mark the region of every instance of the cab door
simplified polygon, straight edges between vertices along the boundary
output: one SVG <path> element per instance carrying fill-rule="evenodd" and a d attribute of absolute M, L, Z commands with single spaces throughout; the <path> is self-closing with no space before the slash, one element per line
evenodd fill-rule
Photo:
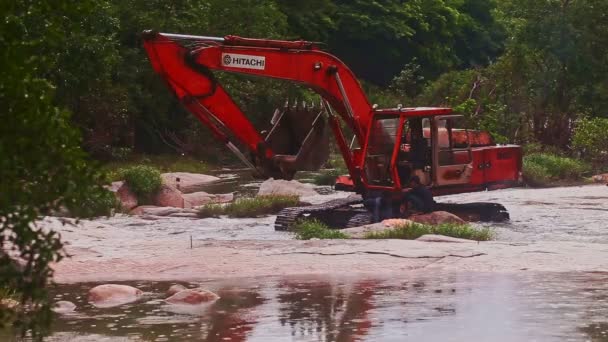
<path fill-rule="evenodd" d="M 472 163 L 473 160 L 469 135 L 465 130 L 458 130 L 459 134 L 456 135 L 454 129 L 457 119 L 463 117 L 460 115 L 449 115 L 447 116 L 437 116 L 432 118 L 431 125 L 431 134 L 433 162 L 433 180 L 435 186 L 457 185 L 470 183 L 471 175 L 473 170 Z"/>

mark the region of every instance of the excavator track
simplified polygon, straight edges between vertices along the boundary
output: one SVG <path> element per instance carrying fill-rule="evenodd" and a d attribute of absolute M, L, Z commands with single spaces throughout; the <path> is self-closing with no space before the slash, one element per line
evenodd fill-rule
<path fill-rule="evenodd" d="M 295 207 L 283 209 L 277 216 L 275 223 L 275 230 L 280 231 L 290 230 L 293 225 L 300 219 L 316 219 L 335 229 L 356 227 L 366 225 L 372 223 L 372 216 L 370 212 L 361 206 L 362 202 L 362 198 L 356 194 L 347 198 L 333 200 L 317 205 L 302 207 Z M 446 211 L 460 217 L 466 221 L 497 222 L 501 222 L 509 220 L 509 213 L 503 205 L 495 203 L 478 202 L 480 203 L 436 203 L 435 211 Z"/>
<path fill-rule="evenodd" d="M 362 203 L 362 196 L 354 195 L 346 198 L 333 200 L 317 205 L 301 207 L 294 207 L 284 209 L 278 213 L 275 223 L 275 230 L 280 231 L 289 230 L 298 220 L 303 218 L 316 219 L 332 227 L 341 228 L 353 225 L 349 223 L 354 216 L 368 213 L 365 208 L 353 208 L 352 206 L 357 205 Z M 364 223 L 372 220 L 365 220 L 362 215 L 354 224 L 360 222 Z"/>

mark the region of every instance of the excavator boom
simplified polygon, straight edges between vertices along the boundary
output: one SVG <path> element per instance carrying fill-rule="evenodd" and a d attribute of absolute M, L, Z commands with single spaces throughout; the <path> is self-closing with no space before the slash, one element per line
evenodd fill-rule
<path fill-rule="evenodd" d="M 279 79 L 298 83 L 318 93 L 323 99 L 327 107 L 331 106 L 354 134 L 355 138 L 362 147 L 371 119 L 372 109 L 357 79 L 348 67 L 337 58 L 318 49 L 314 42 L 250 39 L 233 36 L 213 37 L 171 34 L 145 31 L 143 35 L 145 48 L 155 70 L 164 80 L 180 102 L 204 124 L 209 127 L 217 139 L 224 142 L 247 165 L 266 176 L 288 178 L 295 171 L 289 165 L 292 159 L 276 154 L 216 79 L 213 72 L 219 71 Z M 355 166 L 357 155 L 352 153 L 342 131 L 340 122 L 336 116 L 330 115 L 329 123 L 352 177 L 356 173 Z M 236 147 L 236 143 L 247 148 L 253 158 L 249 158 Z"/>

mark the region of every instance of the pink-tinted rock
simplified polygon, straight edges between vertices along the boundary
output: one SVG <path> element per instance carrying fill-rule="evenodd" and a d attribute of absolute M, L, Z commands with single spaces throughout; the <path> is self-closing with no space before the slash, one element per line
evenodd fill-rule
<path fill-rule="evenodd" d="M 280 179 L 275 180 L 271 178 L 265 181 L 261 184 L 257 196 L 266 195 L 285 195 L 308 196 L 315 196 L 319 194 L 314 190 L 314 186 L 310 184 L 306 184 L 293 180 L 289 181 Z"/>
<path fill-rule="evenodd" d="M 59 301 L 57 302 L 56 302 L 52 309 L 54 312 L 62 314 L 73 312 L 76 308 L 75 304 L 69 301 Z"/>
<path fill-rule="evenodd" d="M 608 183 L 608 173 L 606 174 L 602 174 L 593 176 L 593 181 L 597 183 Z"/>
<path fill-rule="evenodd" d="M 115 192 L 116 198 L 120 201 L 122 210 L 126 212 L 138 206 L 138 202 L 137 197 L 130 189 L 127 184 L 122 184 L 119 189 Z"/>
<path fill-rule="evenodd" d="M 142 296 L 143 292 L 140 290 L 131 286 L 115 284 L 103 284 L 95 287 L 89 290 L 88 301 L 97 307 L 112 307 L 132 302 L 137 300 Z"/>
<path fill-rule="evenodd" d="M 203 174 L 192 173 L 182 172 L 174 172 L 172 173 L 166 173 L 162 174 L 163 183 L 174 187 L 178 189 L 183 193 L 189 193 L 199 191 L 204 185 L 220 180 L 220 178 Z"/>
<path fill-rule="evenodd" d="M 172 296 L 179 292 L 180 292 L 187 289 L 186 287 L 180 284 L 175 284 L 171 286 L 170 287 L 167 291 L 167 295 L 170 296 Z"/>
<path fill-rule="evenodd" d="M 214 301 L 220 298 L 218 295 L 212 292 L 208 291 L 204 289 L 196 288 L 198 289 L 188 289 L 178 292 L 165 300 L 166 302 L 171 304 L 188 305 L 198 305 Z"/>
<path fill-rule="evenodd" d="M 438 211 L 427 214 L 412 215 L 407 219 L 417 223 L 432 225 L 437 225 L 449 223 L 458 224 L 465 224 L 466 222 L 459 217 L 455 215 L 448 212 L 441 211 Z"/>
<path fill-rule="evenodd" d="M 184 208 L 192 208 L 200 206 L 211 203 L 227 203 L 232 201 L 234 197 L 233 193 L 225 194 L 211 194 L 204 192 L 195 192 L 183 195 L 184 201 Z"/>
<path fill-rule="evenodd" d="M 156 206 L 167 207 L 171 207 L 184 208 L 184 199 L 181 192 L 176 188 L 172 186 L 164 184 L 160 189 L 155 196 L 153 201 Z"/>
<path fill-rule="evenodd" d="M 416 239 L 417 241 L 428 242 L 449 243 L 477 243 L 477 241 L 470 240 L 466 239 L 456 238 L 447 236 L 431 234 L 426 234 Z"/>

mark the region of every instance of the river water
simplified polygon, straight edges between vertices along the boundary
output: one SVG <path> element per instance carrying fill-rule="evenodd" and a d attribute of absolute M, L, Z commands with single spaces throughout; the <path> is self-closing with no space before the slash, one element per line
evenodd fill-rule
<path fill-rule="evenodd" d="M 79 308 L 76 313 L 58 317 L 48 341 L 340 341 L 608 341 L 608 275 L 595 273 L 577 274 L 527 274 L 517 275 L 462 273 L 414 274 L 387 279 L 379 278 L 342 279 L 324 278 L 279 278 L 216 280 L 187 286 L 203 286 L 218 293 L 222 297 L 214 303 L 191 309 L 163 303 L 164 292 L 172 283 L 129 283 L 147 292 L 144 300 L 114 308 L 98 309 L 85 302 L 86 291 L 96 284 L 63 285 L 55 289 L 55 299 L 75 301 Z"/>

